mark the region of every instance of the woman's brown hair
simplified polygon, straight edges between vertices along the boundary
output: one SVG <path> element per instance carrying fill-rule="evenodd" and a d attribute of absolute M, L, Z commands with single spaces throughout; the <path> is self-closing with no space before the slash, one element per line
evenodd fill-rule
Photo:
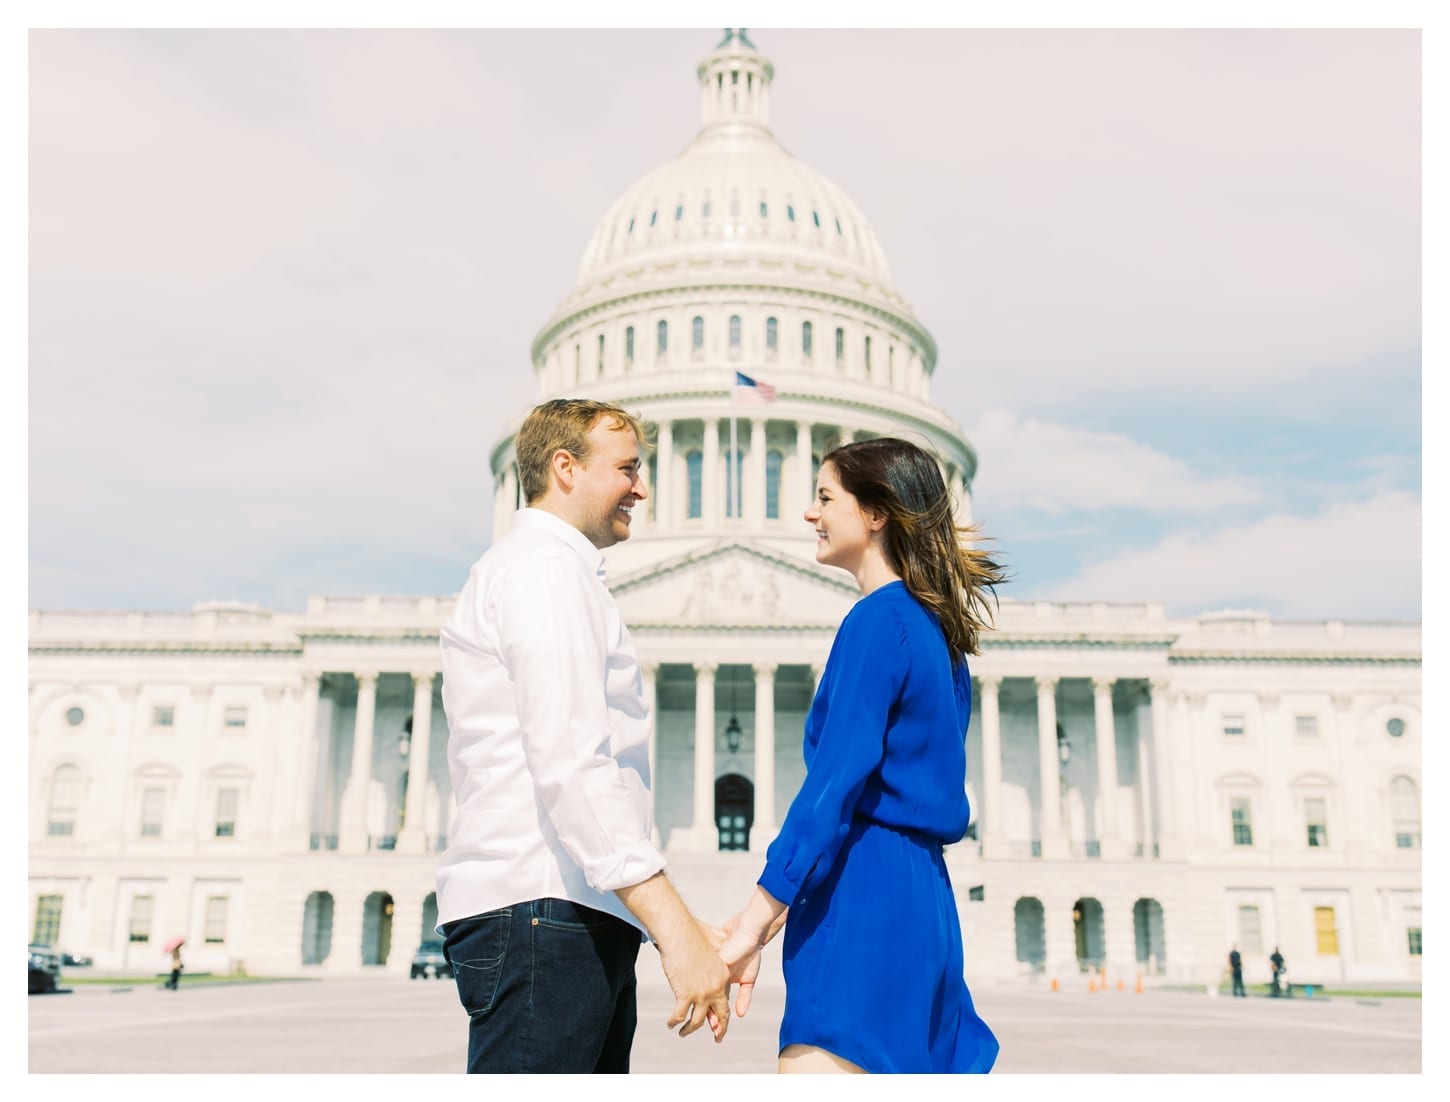
<path fill-rule="evenodd" d="M 1001 566 L 976 545 L 977 527 L 956 525 L 951 500 L 937 461 L 918 446 L 901 439 L 887 437 L 849 443 L 827 453 L 822 462 L 831 464 L 842 487 L 854 496 L 863 509 L 886 517 L 885 544 L 889 562 L 918 602 L 937 614 L 953 656 L 979 654 L 979 634 L 993 624 L 987 593 L 995 600 L 995 586 L 1008 579 Z"/>

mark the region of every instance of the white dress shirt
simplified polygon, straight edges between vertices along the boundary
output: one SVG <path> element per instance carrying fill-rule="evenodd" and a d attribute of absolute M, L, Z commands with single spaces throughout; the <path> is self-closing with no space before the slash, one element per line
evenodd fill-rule
<path fill-rule="evenodd" d="M 636 651 L 604 580 L 603 556 L 581 532 L 548 511 L 526 508 L 517 512 L 512 529 L 474 564 L 448 623 L 441 630 L 443 702 L 449 726 L 448 763 L 458 809 L 437 874 L 438 925 L 536 898 L 558 897 L 603 911 L 643 928 L 612 890 L 640 883 L 666 866 L 653 843 L 648 750 L 650 715 Z"/>

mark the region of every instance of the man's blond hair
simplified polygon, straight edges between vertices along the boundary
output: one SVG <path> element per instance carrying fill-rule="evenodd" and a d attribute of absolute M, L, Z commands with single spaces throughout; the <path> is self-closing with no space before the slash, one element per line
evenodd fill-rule
<path fill-rule="evenodd" d="M 532 505 L 543 497 L 549 486 L 549 470 L 552 457 L 559 450 L 567 451 L 582 463 L 587 463 L 591 455 L 587 436 L 603 417 L 610 419 L 612 431 L 633 431 L 643 448 L 646 443 L 646 435 L 641 419 L 614 404 L 584 399 L 563 398 L 547 401 L 535 407 L 525 419 L 515 439 L 515 452 L 521 487 L 526 503 Z"/>

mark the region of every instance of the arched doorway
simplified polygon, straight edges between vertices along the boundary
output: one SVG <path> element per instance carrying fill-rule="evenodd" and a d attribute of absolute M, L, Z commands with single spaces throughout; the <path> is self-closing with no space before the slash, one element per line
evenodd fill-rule
<path fill-rule="evenodd" d="M 1084 972 L 1101 967 L 1105 961 L 1104 914 L 1100 902 L 1094 898 L 1086 897 L 1076 901 L 1073 907 L 1073 917 L 1075 952 L 1080 972 Z"/>
<path fill-rule="evenodd" d="M 1163 912 L 1161 905 L 1152 898 L 1141 898 L 1134 903 L 1133 913 L 1136 957 L 1139 964 L 1145 971 L 1160 974 L 1165 971 L 1166 957 Z"/>
<path fill-rule="evenodd" d="M 753 823 L 754 792 L 752 782 L 741 774 L 728 774 L 717 779 L 715 786 L 715 817 L 717 825 L 720 850 L 748 850 L 750 829 Z"/>
<path fill-rule="evenodd" d="M 301 964 L 322 964 L 330 954 L 332 935 L 334 899 L 327 891 L 314 891 L 307 897 L 304 907 L 304 922 L 302 935 Z"/>
<path fill-rule="evenodd" d="M 1042 972 L 1045 968 L 1045 914 L 1043 904 L 1034 897 L 1021 897 L 1014 904 L 1014 920 L 1016 951 L 1016 959 L 1020 962 L 1027 964 L 1032 972 Z"/>
<path fill-rule="evenodd" d="M 394 901 L 387 892 L 372 892 L 364 902 L 361 962 L 364 966 L 385 965 L 390 951 Z"/>

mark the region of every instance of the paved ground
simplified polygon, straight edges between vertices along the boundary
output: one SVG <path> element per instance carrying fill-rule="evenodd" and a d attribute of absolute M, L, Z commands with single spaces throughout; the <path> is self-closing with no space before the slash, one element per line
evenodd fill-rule
<path fill-rule="evenodd" d="M 28 998 L 30 1073 L 81 1072 L 448 1073 L 462 1069 L 467 1022 L 450 981 L 360 978 L 259 984 L 182 987 L 177 993 L 147 985 L 126 990 L 76 985 L 72 993 Z M 1416 1073 L 1421 1069 L 1421 999 L 1384 999 L 1373 1005 L 1352 999 L 1306 1000 L 1235 999 L 1172 991 L 1082 991 L 982 985 L 974 991 L 979 1010 L 1003 1042 L 997 1070 L 1004 1073 L 1066 1073 L 1331 1072 Z M 763 988 L 748 1018 L 735 1020 L 722 1046 L 699 1034 L 680 1040 L 663 1027 L 671 1005 L 665 985 L 644 970 L 653 961 L 641 958 L 641 1020 L 634 1051 L 634 1070 L 644 1073 L 771 1073 L 783 993 L 778 982 Z"/>

